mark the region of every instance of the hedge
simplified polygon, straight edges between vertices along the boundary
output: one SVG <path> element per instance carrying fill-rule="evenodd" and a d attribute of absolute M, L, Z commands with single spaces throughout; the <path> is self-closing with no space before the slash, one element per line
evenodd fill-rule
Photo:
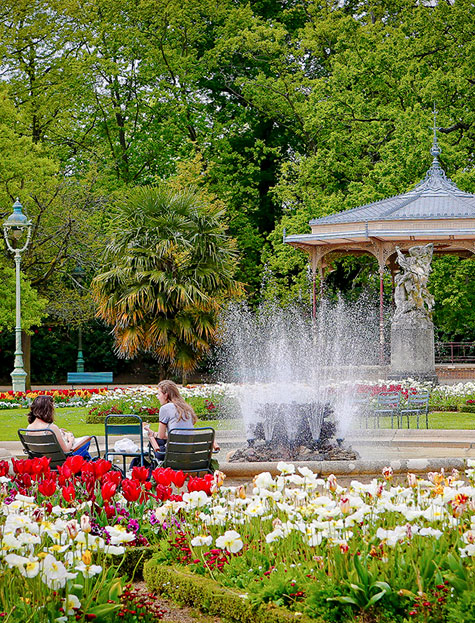
<path fill-rule="evenodd" d="M 213 580 L 202 576 L 186 573 L 182 569 L 161 564 L 152 559 L 145 563 L 143 573 L 148 590 L 168 597 L 179 604 L 193 607 L 207 614 L 220 617 L 231 623 L 289 623 L 297 621 L 301 623 L 326 623 L 323 619 L 311 619 L 305 614 L 292 612 L 283 608 L 264 603 L 258 607 L 253 606 L 237 593 L 222 586 Z"/>
<path fill-rule="evenodd" d="M 475 404 L 467 404 L 463 405 L 459 405 L 459 410 L 460 412 L 475 413 Z"/>
<path fill-rule="evenodd" d="M 115 567 L 120 566 L 120 575 L 125 575 L 130 580 L 138 581 L 143 579 L 143 571 L 145 563 L 150 560 L 156 550 L 150 546 L 131 546 L 125 548 L 125 553 L 122 555 L 114 555 L 109 557 Z"/>

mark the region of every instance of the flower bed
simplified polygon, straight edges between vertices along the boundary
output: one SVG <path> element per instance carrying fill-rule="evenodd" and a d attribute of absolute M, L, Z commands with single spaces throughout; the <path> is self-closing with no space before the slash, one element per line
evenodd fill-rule
<path fill-rule="evenodd" d="M 143 386 L 136 388 L 117 388 L 101 395 L 92 396 L 87 404 L 89 411 L 87 418 L 87 423 L 99 423 L 106 415 L 115 414 L 136 414 L 151 422 L 157 422 L 160 405 L 158 397 L 158 388 L 154 386 Z M 224 408 L 226 397 L 226 391 L 223 386 L 213 385 L 186 386 L 180 390 L 183 396 L 194 409 L 199 418 L 208 420 L 223 417 L 224 413 L 229 411 Z"/>
<path fill-rule="evenodd" d="M 214 477 L 188 478 L 182 473 L 156 469 L 148 481 L 149 471 L 145 468 L 134 468 L 131 478 L 125 478 L 105 460 L 86 462 L 81 456 L 70 457 L 56 472 L 50 470 L 48 459 L 13 460 L 13 475 L 9 474 L 9 463 L 0 461 L 0 616 L 9 622 L 32 621 L 105 621 L 155 621 L 162 618 L 162 613 L 154 604 L 154 598 L 140 595 L 125 585 L 125 575 L 131 575 L 151 554 L 150 550 L 167 532 L 166 525 L 157 519 L 155 511 L 165 501 L 181 502 L 192 491 L 201 491 L 205 496 L 211 492 Z M 180 487 L 187 492 L 183 495 L 179 494 Z M 174 522 L 178 527 L 179 519 L 175 517 Z"/>
<path fill-rule="evenodd" d="M 89 412 L 85 420 L 89 423 L 101 423 L 107 414 L 136 414 L 151 422 L 157 422 L 160 405 L 157 394 L 157 386 L 143 386 L 132 388 L 60 390 L 39 391 L 23 393 L 6 392 L 0 394 L 0 409 L 27 407 L 36 396 L 42 394 L 53 395 L 57 407 L 77 406 L 87 408 Z M 364 382 L 334 385 L 334 391 L 340 391 L 342 386 L 358 395 L 374 396 L 381 391 L 401 391 L 405 400 L 409 394 L 421 390 L 428 389 L 431 393 L 429 411 L 461 411 L 472 412 L 471 408 L 467 408 L 475 398 L 475 383 L 460 383 L 456 385 L 441 385 L 433 387 L 429 384 L 408 379 L 400 383 L 392 384 L 380 381 L 376 383 Z M 241 417 L 240 408 L 236 396 L 238 386 L 231 384 L 218 384 L 216 385 L 197 385 L 181 388 L 181 393 L 194 409 L 199 418 L 208 420 L 222 418 Z"/>
<path fill-rule="evenodd" d="M 69 458 L 56 474 L 45 459 L 13 461 L 14 473 L 10 477 L 8 463 L 0 462 L 0 586 L 0 611 L 9 612 L 8 622 L 53 620 L 63 623 L 69 620 L 131 621 L 139 599 L 120 577 L 127 567 L 130 576 L 142 556 L 150 557 L 152 547 L 156 552 L 144 567 L 149 587 L 235 622 L 309 620 L 335 622 L 447 623 L 475 620 L 475 469 L 471 465 L 465 474 L 430 473 L 425 479 L 408 473 L 406 484 L 393 484 L 391 469 L 385 469 L 383 478 L 365 485 L 355 480 L 345 489 L 333 475 L 324 480 L 306 468 L 280 462 L 278 478 L 264 472 L 255 477 L 251 486 L 225 487 L 223 473 L 196 478 L 167 469 L 134 468 L 130 478 L 125 478 L 106 461 L 87 462 L 79 456 Z M 151 601 L 140 620 L 151 621 L 160 619 Z"/>
<path fill-rule="evenodd" d="M 52 396 L 57 407 L 74 406 L 80 407 L 87 405 L 92 396 L 100 396 L 106 394 L 108 390 L 104 388 L 92 388 L 90 389 L 76 389 L 78 390 L 66 389 L 40 390 L 24 392 L 17 392 L 9 391 L 0 393 L 0 409 L 23 408 L 28 407 L 35 398 L 40 395 L 47 395 Z"/>
<path fill-rule="evenodd" d="M 292 466 L 281 463 L 281 476 L 273 479 L 267 472 L 257 475 L 251 495 L 241 487 L 222 487 L 210 497 L 199 491 L 180 503 L 166 502 L 157 512 L 166 523 L 179 512 L 182 522 L 169 530 L 167 540 L 161 542 L 158 553 L 145 566 L 145 575 L 151 587 L 166 593 L 191 594 L 190 603 L 198 604 L 206 594 L 205 610 L 237 622 L 247 620 L 249 613 L 246 608 L 233 608 L 229 602 L 238 598 L 254 609 L 271 605 L 285 608 L 296 615 L 327 622 L 375 621 L 436 623 L 475 620 L 475 469 L 468 469 L 465 478 L 458 474 L 431 473 L 425 480 L 408 473 L 406 485 L 393 485 L 391 469 L 385 470 L 385 478 L 365 485 L 354 480 L 349 488 L 340 487 L 335 477 L 320 479 L 307 468 L 300 468 L 297 474 Z M 211 587 L 189 580 L 190 575 L 199 577 L 204 576 L 230 592 L 228 601 L 223 593 L 213 604 L 209 599 Z M 163 566 L 183 569 L 183 576 L 175 577 L 172 572 L 163 570 Z M 222 601 L 222 611 L 216 609 L 217 602 Z"/>
<path fill-rule="evenodd" d="M 357 383 L 357 394 L 362 395 L 374 396 L 383 391 L 401 391 L 403 399 L 407 399 L 410 394 L 414 394 L 419 391 L 430 391 L 429 411 L 465 411 L 464 406 L 475 400 L 475 383 L 471 382 L 464 383 L 460 383 L 453 385 L 442 385 L 434 386 L 430 383 L 424 383 L 416 381 L 412 379 L 408 379 L 398 383 L 387 383 L 383 381 L 378 381 L 377 383 L 365 382 Z"/>

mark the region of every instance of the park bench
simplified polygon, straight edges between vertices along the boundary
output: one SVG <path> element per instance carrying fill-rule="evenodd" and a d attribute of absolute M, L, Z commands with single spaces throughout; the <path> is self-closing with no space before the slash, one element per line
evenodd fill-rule
<path fill-rule="evenodd" d="M 113 372 L 67 372 L 67 383 L 72 385 L 73 389 L 75 385 L 91 384 L 96 385 L 105 385 L 106 387 L 113 382 Z"/>

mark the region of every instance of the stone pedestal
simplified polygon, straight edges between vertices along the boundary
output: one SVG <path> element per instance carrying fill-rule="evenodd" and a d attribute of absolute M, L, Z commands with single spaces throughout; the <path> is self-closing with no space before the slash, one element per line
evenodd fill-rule
<path fill-rule="evenodd" d="M 411 314 L 407 314 L 392 322 L 391 331 L 391 372 L 388 378 L 397 379 L 412 378 L 423 381 L 437 382 L 437 377 L 435 371 L 434 334 L 433 323 L 429 320 Z"/>

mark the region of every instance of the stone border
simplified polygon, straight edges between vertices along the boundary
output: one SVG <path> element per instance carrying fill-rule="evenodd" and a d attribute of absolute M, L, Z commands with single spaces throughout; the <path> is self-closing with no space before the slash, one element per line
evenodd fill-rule
<path fill-rule="evenodd" d="M 391 467 L 396 474 L 411 472 L 416 473 L 426 473 L 430 471 L 439 471 L 443 469 L 448 472 L 455 468 L 461 471 L 466 469 L 466 459 L 460 458 L 437 458 L 429 459 L 419 458 L 417 459 L 395 459 L 387 461 L 375 460 L 331 461 L 309 461 L 291 462 L 297 467 L 307 467 L 315 473 L 324 476 L 332 474 L 346 476 L 362 474 L 367 475 L 381 475 L 384 467 Z M 273 477 L 280 474 L 277 468 L 278 462 L 248 462 L 238 463 L 222 462 L 218 468 L 230 478 L 251 478 L 262 472 L 270 472 Z"/>

